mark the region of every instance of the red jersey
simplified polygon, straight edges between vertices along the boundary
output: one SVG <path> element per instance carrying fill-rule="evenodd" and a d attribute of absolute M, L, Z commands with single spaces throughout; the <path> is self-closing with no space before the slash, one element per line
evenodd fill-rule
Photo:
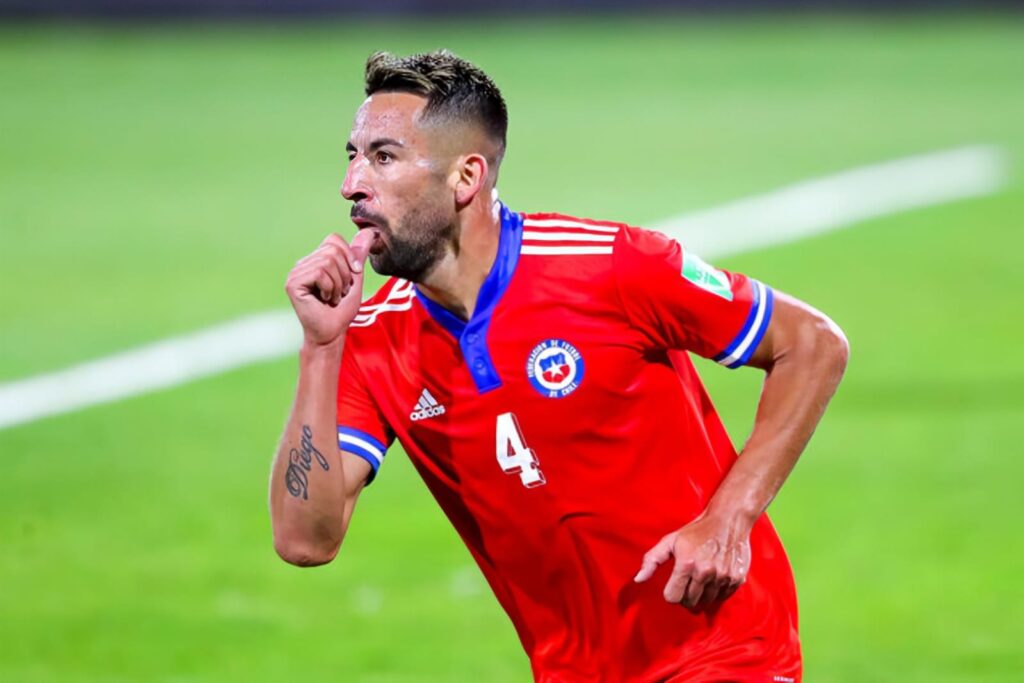
<path fill-rule="evenodd" d="M 392 279 L 364 303 L 349 330 L 343 355 L 338 401 L 339 447 L 370 462 L 377 477 L 389 445 L 397 439 L 469 549 L 517 631 L 538 681 L 739 681 L 787 683 L 801 678 L 795 591 L 787 557 L 767 517 L 758 520 L 751 535 L 752 559 L 747 582 L 717 609 L 697 616 L 661 597 L 671 561 L 640 585 L 633 581 L 645 552 L 664 536 L 701 514 L 737 456 L 686 352 L 693 352 L 734 368 L 747 362 L 764 334 L 772 313 L 772 290 L 751 278 L 714 269 L 664 235 L 621 224 L 548 214 L 516 214 L 504 207 L 497 259 L 483 285 L 472 318 L 466 323 L 427 298 L 407 281 Z"/>

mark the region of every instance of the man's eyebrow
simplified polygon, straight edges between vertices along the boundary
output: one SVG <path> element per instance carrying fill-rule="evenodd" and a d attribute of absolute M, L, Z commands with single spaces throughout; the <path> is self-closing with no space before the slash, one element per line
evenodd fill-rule
<path fill-rule="evenodd" d="M 398 140 L 391 138 L 379 138 L 372 141 L 369 145 L 367 151 L 371 153 L 385 146 L 395 146 L 400 148 L 404 148 L 404 145 Z M 350 140 L 346 145 L 346 151 L 351 152 L 356 152 L 357 150 L 354 144 Z"/>

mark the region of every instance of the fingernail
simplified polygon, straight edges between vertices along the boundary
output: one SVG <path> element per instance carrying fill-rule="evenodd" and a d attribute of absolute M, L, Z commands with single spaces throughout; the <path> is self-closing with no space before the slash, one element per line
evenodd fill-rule
<path fill-rule="evenodd" d="M 363 261 L 360 259 L 355 259 L 353 262 L 353 270 L 358 273 L 358 272 L 362 272 L 363 266 Z"/>

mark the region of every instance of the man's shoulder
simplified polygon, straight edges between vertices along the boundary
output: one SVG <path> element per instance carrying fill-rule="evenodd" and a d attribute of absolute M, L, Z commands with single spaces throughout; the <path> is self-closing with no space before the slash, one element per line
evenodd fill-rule
<path fill-rule="evenodd" d="M 388 280 L 370 297 L 363 301 L 350 327 L 356 329 L 373 327 L 381 320 L 389 319 L 393 314 L 409 311 L 412 307 L 415 296 L 413 285 L 410 281 L 393 277 Z"/>
<path fill-rule="evenodd" d="M 593 232 L 604 232 L 608 234 L 613 234 L 624 228 L 630 228 L 629 224 L 624 222 L 583 217 L 556 212 L 522 212 L 525 230 L 535 229 L 554 228 L 572 230 L 581 230 Z"/>
<path fill-rule="evenodd" d="M 525 256 L 558 257 L 554 261 L 562 262 L 568 257 L 583 257 L 589 262 L 601 261 L 600 256 L 610 257 L 613 253 L 620 235 L 633 228 L 624 222 L 588 218 L 553 212 L 523 212 L 523 226 L 521 254 Z"/>
<path fill-rule="evenodd" d="M 624 259 L 616 258 L 620 267 L 633 261 L 630 256 L 638 254 L 660 255 L 683 247 L 675 239 L 658 230 L 646 228 L 622 221 L 588 218 L 553 212 L 523 213 L 523 226 L 522 253 L 548 255 L 596 255 L 627 254 Z"/>
<path fill-rule="evenodd" d="M 623 269 L 643 270 L 643 259 L 636 256 L 646 254 L 661 254 L 679 246 L 675 241 L 660 232 L 643 228 L 621 221 L 587 218 L 552 212 L 522 213 L 523 225 L 521 255 L 542 258 L 529 260 L 539 263 L 547 276 L 585 279 L 594 284 L 604 274 L 615 280 Z M 572 261 L 572 266 L 566 269 L 567 261 Z"/>

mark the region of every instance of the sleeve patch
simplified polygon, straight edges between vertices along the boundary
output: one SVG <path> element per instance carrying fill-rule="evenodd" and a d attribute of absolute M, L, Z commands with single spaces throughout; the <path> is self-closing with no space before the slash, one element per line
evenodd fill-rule
<path fill-rule="evenodd" d="M 698 256 L 684 249 L 682 262 L 681 275 L 687 280 L 699 287 L 728 301 L 733 301 L 733 294 L 729 280 L 725 274 L 705 262 Z"/>

